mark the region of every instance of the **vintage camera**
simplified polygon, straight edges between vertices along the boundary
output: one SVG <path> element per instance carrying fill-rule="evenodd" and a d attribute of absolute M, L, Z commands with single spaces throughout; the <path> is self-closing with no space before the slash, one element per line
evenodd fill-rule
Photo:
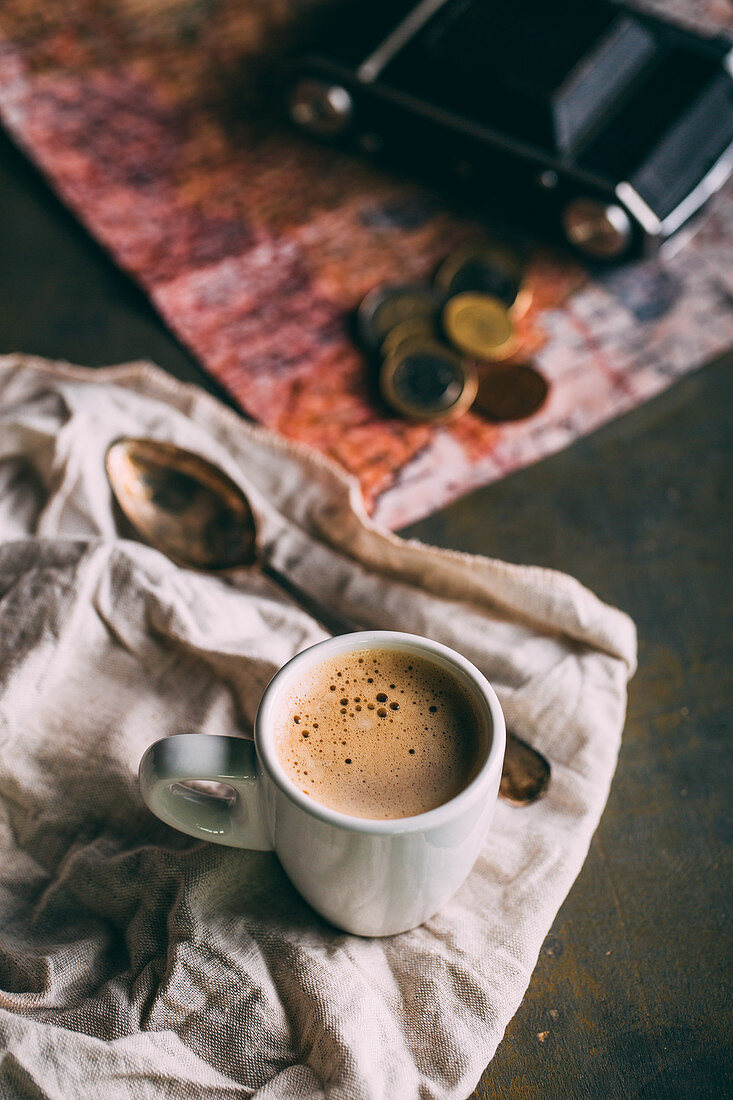
<path fill-rule="evenodd" d="M 291 65 L 288 74 L 288 110 L 293 123 L 319 138 L 399 161 L 415 170 L 461 181 L 486 203 L 504 194 L 523 218 L 532 215 L 558 228 L 573 247 L 594 260 L 613 261 L 654 251 L 694 215 L 733 170 L 733 50 L 723 38 L 704 38 L 610 0 L 426 0 L 416 4 L 395 0 L 353 0 L 333 15 L 315 47 Z"/>

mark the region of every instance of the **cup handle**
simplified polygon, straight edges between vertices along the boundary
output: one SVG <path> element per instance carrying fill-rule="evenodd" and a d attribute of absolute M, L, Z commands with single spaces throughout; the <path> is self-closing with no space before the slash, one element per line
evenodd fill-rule
<path fill-rule="evenodd" d="M 254 743 L 246 739 L 206 734 L 177 734 L 159 740 L 147 749 L 140 762 L 139 781 L 142 796 L 149 809 L 165 823 L 189 835 L 224 845 L 262 851 L 272 850 L 273 846 L 260 807 L 260 783 Z M 207 794 L 183 785 L 188 780 L 223 782 L 233 789 L 235 795 L 229 799 Z"/>

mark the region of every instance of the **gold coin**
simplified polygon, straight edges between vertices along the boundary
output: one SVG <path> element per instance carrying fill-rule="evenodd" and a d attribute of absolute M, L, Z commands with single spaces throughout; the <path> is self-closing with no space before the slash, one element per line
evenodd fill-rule
<path fill-rule="evenodd" d="M 465 363 L 449 348 L 439 342 L 414 339 L 402 345 L 402 350 L 387 357 L 380 372 L 380 389 L 385 400 L 395 412 L 409 419 L 436 423 L 452 421 L 469 409 L 476 395 L 478 382 L 475 368 Z"/>
<path fill-rule="evenodd" d="M 437 326 L 435 320 L 432 316 L 415 316 L 399 323 L 387 333 L 381 347 L 381 355 L 385 357 L 399 350 L 406 340 L 420 339 L 424 342 L 434 340 L 437 334 Z"/>
<path fill-rule="evenodd" d="M 444 306 L 442 317 L 443 328 L 452 343 L 463 352 L 480 359 L 495 361 L 505 359 L 516 351 L 518 343 L 513 323 L 506 305 L 496 298 L 485 294 L 466 292 L 450 298 Z"/>

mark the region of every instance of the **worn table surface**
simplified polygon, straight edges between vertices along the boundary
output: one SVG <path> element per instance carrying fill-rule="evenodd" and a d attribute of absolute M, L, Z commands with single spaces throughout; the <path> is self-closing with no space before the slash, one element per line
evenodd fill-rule
<path fill-rule="evenodd" d="M 732 942 L 728 903 L 730 884 L 730 715 L 732 674 L 731 483 L 733 355 L 683 380 L 668 393 L 554 457 L 475 494 L 409 529 L 409 534 L 437 544 L 565 570 L 635 617 L 640 634 L 640 668 L 631 685 L 627 728 L 610 800 L 583 870 L 546 939 L 528 993 L 474 1096 L 571 1100 L 598 1098 L 709 1098 L 733 1095 L 732 1021 L 728 991 Z M 20 350 L 91 366 L 149 357 L 176 376 L 219 392 L 159 322 L 147 300 L 85 234 L 6 139 L 0 135 L 0 351 Z"/>

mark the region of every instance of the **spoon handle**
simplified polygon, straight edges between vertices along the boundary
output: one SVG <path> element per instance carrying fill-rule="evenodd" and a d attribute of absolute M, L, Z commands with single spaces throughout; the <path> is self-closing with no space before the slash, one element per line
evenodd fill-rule
<path fill-rule="evenodd" d="M 521 806 L 530 804 L 543 794 L 550 781 L 550 765 L 546 758 L 525 741 L 507 729 L 506 749 L 499 792 L 500 797 L 512 805 Z M 261 564 L 261 571 L 270 580 L 289 595 L 331 634 L 342 633 L 350 627 L 293 584 L 290 580 L 268 565 Z"/>

